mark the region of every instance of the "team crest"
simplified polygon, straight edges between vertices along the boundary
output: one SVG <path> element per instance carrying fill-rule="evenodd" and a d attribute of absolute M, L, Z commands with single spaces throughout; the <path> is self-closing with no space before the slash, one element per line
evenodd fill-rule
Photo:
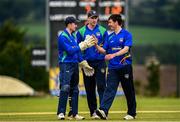
<path fill-rule="evenodd" d="M 96 32 L 96 36 L 100 36 L 100 32 Z"/>
<path fill-rule="evenodd" d="M 122 43 L 123 42 L 123 38 L 121 38 L 118 40 Z"/>

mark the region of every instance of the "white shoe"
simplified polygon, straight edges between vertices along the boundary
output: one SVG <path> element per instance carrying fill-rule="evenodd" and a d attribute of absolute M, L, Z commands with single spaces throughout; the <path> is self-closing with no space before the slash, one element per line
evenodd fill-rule
<path fill-rule="evenodd" d="M 91 117 L 93 119 L 100 119 L 100 117 L 94 112 Z"/>
<path fill-rule="evenodd" d="M 73 117 L 77 120 L 84 120 L 85 118 L 84 117 L 77 114 Z"/>
<path fill-rule="evenodd" d="M 58 116 L 59 121 L 60 120 L 64 120 L 65 118 L 64 113 L 60 113 Z"/>
<path fill-rule="evenodd" d="M 97 112 L 96 113 L 101 119 L 106 120 L 107 120 L 107 117 L 104 111 L 99 109 L 95 111 Z"/>
<path fill-rule="evenodd" d="M 126 115 L 124 118 L 124 120 L 131 120 L 136 118 L 130 115 Z"/>

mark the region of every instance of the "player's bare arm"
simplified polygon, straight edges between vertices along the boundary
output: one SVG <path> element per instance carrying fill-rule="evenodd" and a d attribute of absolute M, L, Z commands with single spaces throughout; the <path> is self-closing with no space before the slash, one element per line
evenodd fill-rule
<path fill-rule="evenodd" d="M 108 54 L 105 56 L 105 60 L 110 60 L 115 57 L 118 56 L 125 54 L 129 51 L 129 47 L 127 46 L 125 46 L 125 47 L 117 52 L 112 54 Z"/>
<path fill-rule="evenodd" d="M 97 40 L 96 36 L 92 35 L 94 39 L 95 41 L 96 39 L 95 44 L 95 46 L 98 51 L 103 54 L 106 54 L 106 50 L 100 46 L 98 44 L 98 38 Z"/>

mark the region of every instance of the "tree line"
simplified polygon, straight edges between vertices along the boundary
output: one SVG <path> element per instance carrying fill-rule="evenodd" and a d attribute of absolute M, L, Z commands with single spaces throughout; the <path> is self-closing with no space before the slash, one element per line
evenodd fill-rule
<path fill-rule="evenodd" d="M 26 32 L 24 31 L 11 21 L 5 21 L 0 27 L 0 75 L 5 75 L 9 76 L 14 77 L 21 80 L 25 82 L 38 91 L 48 91 L 48 71 L 47 73 L 44 67 L 35 67 L 31 66 L 31 52 L 32 46 L 30 45 L 25 45 L 25 38 Z"/>
<path fill-rule="evenodd" d="M 130 13 L 129 11 L 130 17 L 130 24 L 137 25 L 143 25 L 156 26 L 169 28 L 180 29 L 180 19 L 179 15 L 180 7 L 180 1 L 178 0 L 149 0 L 144 1 L 142 0 L 138 5 L 134 6 L 130 4 Z"/>
<path fill-rule="evenodd" d="M 34 22 L 32 21 L 39 22 L 44 21 L 45 17 L 45 8 L 46 0 L 0 0 L 0 15 L 1 15 L 0 19 L 0 23 L 4 23 L 2 22 L 9 19 L 15 20 L 13 21 L 17 23 L 26 22 Z"/>
<path fill-rule="evenodd" d="M 180 7 L 180 0 L 140 0 L 136 0 L 139 1 L 137 5 L 132 4 L 133 0 L 129 0 L 129 23 L 132 25 L 147 25 L 152 26 L 167 27 L 171 28 L 180 29 L 180 19 L 179 15 Z M 46 0 L 0 0 L 0 15 L 1 15 L 0 19 L 0 23 L 8 19 L 14 19 L 17 23 L 22 21 L 27 22 L 40 22 L 44 21 L 45 17 Z"/>

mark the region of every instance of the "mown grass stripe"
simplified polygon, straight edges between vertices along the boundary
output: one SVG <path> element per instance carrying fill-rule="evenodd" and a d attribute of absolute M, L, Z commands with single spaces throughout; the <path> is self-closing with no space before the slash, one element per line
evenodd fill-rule
<path fill-rule="evenodd" d="M 56 114 L 56 112 L 13 112 L 9 113 L 0 113 L 0 115 L 45 115 Z M 180 113 L 180 111 L 137 111 L 137 113 Z M 126 111 L 110 111 L 109 113 L 115 114 L 116 113 L 126 113 Z M 89 114 L 89 111 L 80 111 L 82 112 L 78 112 L 81 114 Z"/>

